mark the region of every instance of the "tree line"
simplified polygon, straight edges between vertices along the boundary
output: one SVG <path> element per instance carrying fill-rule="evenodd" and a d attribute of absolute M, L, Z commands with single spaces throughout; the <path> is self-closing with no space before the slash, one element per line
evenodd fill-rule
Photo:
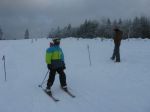
<path fill-rule="evenodd" d="M 52 28 L 49 33 L 48 36 L 48 38 L 50 38 L 55 36 L 64 37 L 62 38 L 71 37 L 81 38 L 79 37 L 86 38 L 98 38 L 96 37 L 105 38 L 112 38 L 113 36 L 113 30 L 116 26 L 117 27 L 123 31 L 123 37 L 124 39 L 129 38 L 149 38 L 150 40 L 150 18 L 148 17 L 143 16 L 139 17 L 136 17 L 132 19 L 128 19 L 124 20 L 120 19 L 116 20 L 111 20 L 108 18 L 104 18 L 98 21 L 99 20 L 85 20 L 83 23 L 76 27 L 72 27 L 71 23 L 62 28 L 58 27 L 56 28 Z M 24 39 L 29 39 L 30 35 L 28 34 L 30 34 L 28 29 L 26 29 L 24 35 Z M 1 27 L 0 28 L 0 40 L 5 40 L 4 35 L 4 33 Z"/>
<path fill-rule="evenodd" d="M 86 20 L 81 24 L 77 27 L 72 27 L 72 25 L 70 24 L 62 28 L 59 27 L 51 29 L 50 34 L 49 32 L 49 37 L 57 36 L 64 37 L 73 37 L 80 38 L 78 37 L 87 38 L 94 38 L 98 37 L 103 38 L 112 38 L 113 36 L 113 30 L 115 27 L 119 27 L 123 32 L 123 38 L 149 38 L 150 40 L 150 18 L 148 17 L 142 16 L 140 17 L 136 17 L 132 19 L 122 20 L 123 19 L 113 20 L 113 21 L 108 18 L 101 19 L 100 21 L 96 20 Z"/>

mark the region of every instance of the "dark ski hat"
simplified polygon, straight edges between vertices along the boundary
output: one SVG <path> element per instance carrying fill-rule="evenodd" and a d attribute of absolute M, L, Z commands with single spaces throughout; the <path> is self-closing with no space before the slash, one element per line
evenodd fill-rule
<path fill-rule="evenodd" d="M 60 44 L 60 40 L 62 40 L 58 37 L 54 37 L 53 39 L 52 37 L 52 40 L 54 44 L 55 45 L 59 45 Z"/>
<path fill-rule="evenodd" d="M 51 40 L 54 42 L 60 42 L 61 39 L 57 37 L 56 37 Z"/>
<path fill-rule="evenodd" d="M 120 29 L 118 28 L 114 28 L 114 31 L 120 31 Z"/>

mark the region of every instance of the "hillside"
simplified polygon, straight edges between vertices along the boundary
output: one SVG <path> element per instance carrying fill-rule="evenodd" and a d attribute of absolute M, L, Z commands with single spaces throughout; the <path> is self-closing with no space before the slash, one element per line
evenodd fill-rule
<path fill-rule="evenodd" d="M 52 89 L 54 96 L 60 99 L 60 102 L 54 103 L 38 86 L 42 81 L 47 71 L 47 68 L 45 62 L 45 51 L 49 44 L 50 40 L 44 39 L 40 39 L 32 43 L 30 39 L 28 40 L 18 40 L 0 41 L 0 59 L 5 54 L 6 60 L 7 81 L 5 83 L 4 77 L 3 60 L 0 60 L 0 112 L 149 112 L 150 110 L 149 103 L 150 105 L 150 58 L 150 41 L 146 39 L 144 40 L 140 39 L 124 40 L 122 41 L 121 50 L 121 63 L 114 63 L 110 58 L 112 54 L 113 50 L 113 42 L 110 40 L 106 40 L 102 41 L 98 39 L 81 39 L 77 40 L 72 38 L 62 39 L 61 45 L 65 56 L 66 68 L 65 72 L 67 77 L 68 88 L 76 95 L 76 98 L 71 98 L 60 89 L 58 76 L 56 76 L 55 82 Z M 88 54 L 87 45 L 89 45 L 91 56 L 92 66 L 89 65 L 89 59 Z"/>

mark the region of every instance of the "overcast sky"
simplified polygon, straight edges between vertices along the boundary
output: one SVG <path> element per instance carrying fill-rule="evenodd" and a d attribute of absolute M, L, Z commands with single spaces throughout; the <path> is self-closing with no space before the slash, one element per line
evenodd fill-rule
<path fill-rule="evenodd" d="M 150 16 L 150 0 L 0 0 L 0 26 L 3 30 L 6 36 L 13 37 L 23 36 L 26 29 L 27 27 L 31 33 L 33 37 L 46 35 L 49 30 L 53 27 L 62 26 L 66 25 L 70 23 L 74 26 L 78 25 L 86 19 L 96 19 L 98 20 L 104 17 L 108 17 L 112 19 L 117 19 L 121 18 L 123 19 L 132 18 L 136 16 L 142 16 L 140 15 Z"/>

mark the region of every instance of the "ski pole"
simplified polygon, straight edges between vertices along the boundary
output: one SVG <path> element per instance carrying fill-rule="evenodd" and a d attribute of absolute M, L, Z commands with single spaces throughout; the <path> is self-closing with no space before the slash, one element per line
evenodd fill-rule
<path fill-rule="evenodd" d="M 49 70 L 48 70 L 41 84 L 39 85 L 38 86 L 38 87 L 42 87 L 42 85 L 43 85 L 48 74 Z"/>
<path fill-rule="evenodd" d="M 6 80 L 6 70 L 5 61 L 5 57 L 4 55 L 2 59 L 4 62 L 4 66 L 5 78 L 5 82 Z"/>
<path fill-rule="evenodd" d="M 87 45 L 87 46 L 89 57 L 90 67 L 91 65 L 91 58 L 90 54 L 89 45 Z"/>

